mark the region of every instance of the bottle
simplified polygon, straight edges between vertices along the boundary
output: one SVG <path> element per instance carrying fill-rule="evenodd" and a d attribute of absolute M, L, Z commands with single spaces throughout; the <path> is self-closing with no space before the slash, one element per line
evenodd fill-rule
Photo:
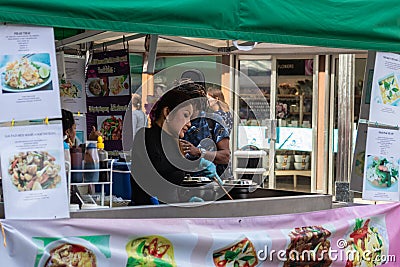
<path fill-rule="evenodd" d="M 95 141 L 87 141 L 86 144 L 86 148 L 84 156 L 84 169 L 89 170 L 94 170 L 99 169 L 99 158 L 97 150 L 97 142 Z M 99 173 L 98 171 L 96 172 L 85 172 L 84 175 L 84 182 L 99 182 Z"/>
<path fill-rule="evenodd" d="M 70 148 L 69 147 L 68 142 L 67 144 L 64 140 L 63 144 L 64 142 L 64 157 L 65 161 L 70 163 L 71 164 Z"/>
<path fill-rule="evenodd" d="M 71 169 L 74 170 L 82 170 L 83 168 L 83 163 L 82 165 L 83 159 L 83 155 L 82 148 L 80 147 L 73 147 L 71 148 L 70 149 L 71 165 Z M 81 183 L 83 180 L 83 176 L 82 172 L 75 172 L 71 173 L 71 181 L 74 183 Z"/>
<path fill-rule="evenodd" d="M 99 159 L 99 163 L 100 169 L 107 169 L 108 167 L 108 153 L 104 148 L 103 138 L 100 136 L 99 135 L 97 143 L 97 147 Z M 99 181 L 102 182 L 107 182 L 109 181 L 108 172 L 106 171 L 101 171 L 99 174 Z"/>

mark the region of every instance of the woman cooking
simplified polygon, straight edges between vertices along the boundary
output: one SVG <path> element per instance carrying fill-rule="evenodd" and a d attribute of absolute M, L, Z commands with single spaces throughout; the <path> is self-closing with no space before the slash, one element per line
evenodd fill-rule
<path fill-rule="evenodd" d="M 163 95 L 154 106 L 150 114 L 151 124 L 151 128 L 143 128 L 138 131 L 133 142 L 132 161 L 132 174 L 133 180 L 131 184 L 132 188 L 132 205 L 141 205 L 152 204 L 153 197 L 157 197 L 161 202 L 168 203 L 178 202 L 178 189 L 184 178 L 186 172 L 192 171 L 199 167 L 200 161 L 192 161 L 185 159 L 184 154 L 187 147 L 180 147 L 179 142 L 191 125 L 190 120 L 193 113 L 193 107 L 189 96 L 183 92 L 174 88 Z M 212 169 L 212 163 L 208 162 L 207 167 Z M 202 164 L 204 167 L 204 160 Z"/>

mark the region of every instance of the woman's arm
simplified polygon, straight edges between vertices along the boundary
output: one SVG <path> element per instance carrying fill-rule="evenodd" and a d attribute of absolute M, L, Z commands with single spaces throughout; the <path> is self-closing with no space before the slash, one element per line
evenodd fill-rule
<path fill-rule="evenodd" d="M 223 138 L 217 143 L 216 144 L 217 151 L 207 151 L 203 152 L 203 156 L 201 149 L 195 146 L 189 142 L 185 140 L 180 140 L 182 148 L 184 149 L 184 153 L 188 153 L 193 156 L 196 157 L 203 157 L 208 160 L 211 161 L 216 164 L 228 164 L 230 160 L 231 154 L 229 146 L 229 138 Z"/>
<path fill-rule="evenodd" d="M 217 148 L 217 151 L 208 151 L 202 156 L 206 159 L 211 161 L 216 164 L 228 164 L 230 160 L 231 154 L 229 146 L 229 138 L 225 138 L 216 144 Z"/>
<path fill-rule="evenodd" d="M 136 126 L 137 126 L 137 117 L 135 113 L 134 112 L 133 110 L 132 113 L 132 134 L 134 137 L 137 131 L 138 130 Z"/>

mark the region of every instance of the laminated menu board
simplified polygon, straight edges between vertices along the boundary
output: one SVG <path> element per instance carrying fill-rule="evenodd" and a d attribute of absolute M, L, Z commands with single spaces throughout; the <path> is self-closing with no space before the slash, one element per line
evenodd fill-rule
<path fill-rule="evenodd" d="M 36 119 L 61 117 L 57 69 L 54 40 L 53 28 L 47 27 L 39 27 L 15 25 L 1 25 L 0 31 L 0 122 Z"/>
<path fill-rule="evenodd" d="M 129 55 L 127 50 L 116 50 L 97 53 L 93 54 L 92 60 L 88 66 L 86 86 L 87 104 L 87 130 L 89 135 L 93 126 L 102 133 L 104 140 L 106 150 L 122 150 L 122 134 L 124 115 L 131 99 L 130 86 L 130 78 Z"/>
<path fill-rule="evenodd" d="M 48 125 L 38 125 L 7 127 L 0 127 L 1 167 L 5 209 L 5 215 L 7 219 L 45 219 L 64 218 L 69 217 L 69 209 L 67 193 L 67 180 L 66 178 L 62 136 L 62 128 L 61 124 L 52 124 Z"/>
<path fill-rule="evenodd" d="M 400 55 L 392 53 L 387 53 L 377 52 L 376 56 L 374 72 L 372 83 L 370 110 L 370 121 L 397 126 L 400 120 Z"/>
<path fill-rule="evenodd" d="M 364 165 L 366 145 L 367 132 L 370 109 L 371 97 L 371 92 L 375 61 L 376 53 L 375 51 L 368 51 L 368 55 L 367 62 L 364 75 L 364 80 L 363 85 L 360 112 L 359 117 L 360 119 L 357 127 L 355 144 L 354 147 L 352 168 L 350 184 L 350 190 L 358 192 L 362 192 L 363 187 L 364 169 Z M 365 120 L 367 121 L 360 121 Z"/>
<path fill-rule="evenodd" d="M 65 67 L 65 72 L 63 76 L 60 81 L 60 88 L 61 106 L 65 109 L 75 113 L 86 113 L 86 105 L 85 82 L 85 58 L 78 58 L 64 57 L 63 59 Z"/>
<path fill-rule="evenodd" d="M 399 184 L 399 169 L 400 157 L 399 144 L 400 132 L 396 130 L 369 127 L 367 135 L 367 144 L 365 153 L 364 168 L 363 199 L 389 201 L 400 201 Z"/>

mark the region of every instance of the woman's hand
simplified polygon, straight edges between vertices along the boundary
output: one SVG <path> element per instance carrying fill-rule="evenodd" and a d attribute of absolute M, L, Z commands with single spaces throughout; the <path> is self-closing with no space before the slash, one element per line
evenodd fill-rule
<path fill-rule="evenodd" d="M 201 152 L 199 148 L 196 147 L 191 143 L 185 140 L 180 139 L 180 145 L 184 154 L 190 154 L 192 156 L 199 157 L 201 156 Z"/>
<path fill-rule="evenodd" d="M 102 136 L 101 132 L 95 129 L 97 128 L 94 126 L 92 126 L 92 130 L 89 135 L 88 140 L 95 141 L 97 141 L 98 136 Z"/>
<path fill-rule="evenodd" d="M 201 157 L 199 165 L 199 169 L 202 170 L 202 175 L 211 179 L 212 180 L 216 179 L 218 183 L 222 185 L 223 183 L 221 179 L 217 173 L 216 169 L 216 165 L 210 161 L 207 160 Z"/>

